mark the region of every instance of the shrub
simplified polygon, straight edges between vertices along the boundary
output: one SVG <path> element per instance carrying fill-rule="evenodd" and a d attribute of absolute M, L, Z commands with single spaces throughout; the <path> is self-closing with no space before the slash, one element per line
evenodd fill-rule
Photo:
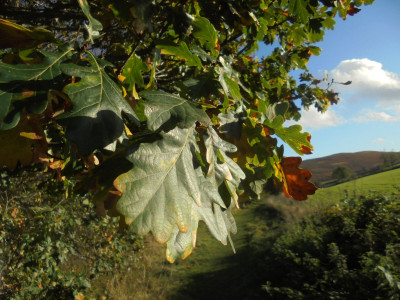
<path fill-rule="evenodd" d="M 340 166 L 336 168 L 335 169 L 332 173 L 332 178 L 333 178 L 337 180 L 344 180 L 342 181 L 349 179 L 352 175 L 352 171 L 346 166 Z"/>
<path fill-rule="evenodd" d="M 92 202 L 86 198 L 78 196 L 70 197 L 63 192 L 63 187 L 56 181 L 35 173 L 24 172 L 21 176 L 9 178 L 9 187 L 0 191 L 0 270 L 1 274 L 0 291 L 0 298 L 27 299 L 45 298 L 50 299 L 72 299 L 78 296 L 82 297 L 91 285 L 91 280 L 106 272 L 127 268 L 137 259 L 135 254 L 142 246 L 142 240 L 137 238 L 135 234 L 120 232 L 116 229 L 117 223 L 109 218 L 103 218 L 97 217 L 94 211 Z"/>
<path fill-rule="evenodd" d="M 399 299 L 400 291 L 400 204 L 398 195 L 384 196 L 375 194 L 357 199 L 349 200 L 305 219 L 296 225 L 291 227 L 275 241 L 273 246 L 264 257 L 264 268 L 267 281 L 263 289 L 274 299 Z"/>

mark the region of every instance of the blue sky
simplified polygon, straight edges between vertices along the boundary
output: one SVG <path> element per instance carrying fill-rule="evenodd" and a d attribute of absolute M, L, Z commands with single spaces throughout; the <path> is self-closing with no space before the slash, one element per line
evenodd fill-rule
<path fill-rule="evenodd" d="M 308 67 L 315 76 L 323 78 L 325 69 L 338 82 L 352 81 L 352 85 L 346 86 L 337 85 L 333 88 L 340 93 L 340 101 L 338 105 L 331 106 L 325 114 L 321 114 L 312 108 L 308 111 L 303 111 L 300 123 L 304 129 L 312 134 L 312 143 L 315 149 L 313 155 L 306 155 L 303 159 L 314 158 L 342 152 L 353 152 L 369 150 L 384 151 L 400 151 L 400 17 L 400 0 L 377 0 L 371 6 L 363 6 L 359 13 L 344 20 L 338 18 L 335 29 L 327 31 L 323 42 L 317 44 L 322 48 L 321 56 L 311 57 Z M 285 145 L 285 156 L 298 156 L 286 146 Z M 263 55 L 262 50 L 257 54 Z"/>

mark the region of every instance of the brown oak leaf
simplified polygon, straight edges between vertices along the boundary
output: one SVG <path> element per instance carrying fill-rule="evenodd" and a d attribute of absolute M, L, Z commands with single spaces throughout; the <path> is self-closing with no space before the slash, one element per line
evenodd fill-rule
<path fill-rule="evenodd" d="M 314 150 L 312 146 L 310 149 L 310 147 L 303 145 L 302 144 L 300 151 L 304 154 L 312 154 L 313 149 Z M 311 138 L 311 133 L 307 138 L 308 142 L 310 142 Z"/>
<path fill-rule="evenodd" d="M 317 189 L 315 185 L 310 182 L 309 181 L 312 175 L 309 170 L 298 168 L 303 160 L 299 157 L 284 157 L 281 165 L 282 169 L 285 179 L 284 178 L 283 191 L 287 197 L 292 197 L 296 200 L 306 200 L 308 196 L 314 194 Z"/>
<path fill-rule="evenodd" d="M 347 14 L 353 16 L 360 11 L 362 10 L 360 9 L 356 7 L 355 8 L 355 3 L 353 2 L 349 4 L 351 5 L 350 6 L 347 11 Z"/>

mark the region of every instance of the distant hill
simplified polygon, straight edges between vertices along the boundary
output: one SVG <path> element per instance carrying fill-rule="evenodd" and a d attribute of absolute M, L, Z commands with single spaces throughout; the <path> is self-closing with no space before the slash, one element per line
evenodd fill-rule
<path fill-rule="evenodd" d="M 302 162 L 301 168 L 307 169 L 311 171 L 313 175 L 311 181 L 316 183 L 327 180 L 331 179 L 332 172 L 336 167 L 341 166 L 346 166 L 351 169 L 355 173 L 369 171 L 374 169 L 378 169 L 382 166 L 384 162 L 382 158 L 383 155 L 387 155 L 391 153 L 395 153 L 398 157 L 400 154 L 399 152 L 390 152 L 368 151 L 362 151 L 364 152 L 348 153 L 341 153 L 319 158 L 306 160 Z"/>

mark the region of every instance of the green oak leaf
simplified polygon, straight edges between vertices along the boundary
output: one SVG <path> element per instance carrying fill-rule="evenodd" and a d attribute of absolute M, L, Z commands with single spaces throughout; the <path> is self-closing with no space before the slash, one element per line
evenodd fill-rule
<path fill-rule="evenodd" d="M 100 35 L 99 31 L 100 32 L 103 28 L 101 22 L 96 19 L 92 16 L 90 12 L 90 8 L 88 3 L 87 0 L 78 0 L 78 2 L 83 12 L 87 18 L 89 22 L 89 25 L 85 24 L 86 34 L 86 39 L 91 41 L 93 43 L 95 38 L 96 40 Z"/>
<path fill-rule="evenodd" d="M 181 94 L 186 95 L 193 99 L 198 99 L 202 97 L 207 98 L 211 95 L 219 93 L 218 92 L 219 85 L 218 81 L 213 78 L 212 74 L 205 73 L 201 75 L 196 78 L 191 78 L 184 81 L 180 84 Z"/>
<path fill-rule="evenodd" d="M 267 118 L 267 122 L 277 122 L 276 118 L 279 116 L 279 122 L 284 122 L 284 117 L 289 108 L 289 103 L 287 102 L 278 102 L 271 105 L 270 105 L 266 108 L 266 112 L 262 115 L 261 121 L 263 121 Z M 280 125 L 277 126 L 281 126 L 281 123 Z"/>
<path fill-rule="evenodd" d="M 175 56 L 180 59 L 182 59 L 186 61 L 186 65 L 190 67 L 194 66 L 200 69 L 202 66 L 202 64 L 198 56 L 194 55 L 189 49 L 187 45 L 184 41 L 182 41 L 178 44 L 173 43 L 168 41 L 159 41 L 156 47 L 161 50 L 161 54 L 163 54 Z"/>
<path fill-rule="evenodd" d="M 60 115 L 58 119 L 61 124 L 67 126 L 67 137 L 77 145 L 79 151 L 84 155 L 90 154 L 94 149 L 103 148 L 113 143 L 124 134 L 124 124 L 122 118 L 123 111 L 130 119 L 138 124 L 137 116 L 131 107 L 122 95 L 122 90 L 110 77 L 105 71 L 105 67 L 112 65 L 109 62 L 95 57 L 92 53 L 87 52 L 87 60 L 90 64 L 90 67 L 79 66 L 75 64 L 63 64 L 61 68 L 64 74 L 81 78 L 78 82 L 67 85 L 63 90 L 70 98 L 72 102 L 72 109 Z"/>
<path fill-rule="evenodd" d="M 240 100 L 242 97 L 240 92 L 240 88 L 238 84 L 230 78 L 228 76 L 224 75 L 224 79 L 226 84 L 228 87 L 230 93 L 232 97 L 236 100 Z"/>
<path fill-rule="evenodd" d="M 192 23 L 193 29 L 193 35 L 200 43 L 203 46 L 210 51 L 212 56 L 217 57 L 219 53 L 218 44 L 218 33 L 214 27 L 208 19 L 203 17 L 196 17 Z"/>
<path fill-rule="evenodd" d="M 278 136 L 291 147 L 294 151 L 300 155 L 304 154 L 301 150 L 304 146 L 311 149 L 313 148 L 308 139 L 310 135 L 308 132 L 301 132 L 303 126 L 299 125 L 293 125 L 289 127 L 287 127 L 275 128 L 275 134 Z"/>
<path fill-rule="evenodd" d="M 208 62 L 214 63 L 216 62 L 216 58 L 210 55 L 204 50 L 199 46 L 198 45 L 194 45 L 191 49 L 191 52 L 197 56 L 203 61 L 207 63 Z"/>
<path fill-rule="evenodd" d="M 275 134 L 281 138 L 285 142 L 298 154 L 303 155 L 302 148 L 305 147 L 312 149 L 313 148 L 308 139 L 311 133 L 305 132 L 301 132 L 303 126 L 299 125 L 293 125 L 289 127 L 282 127 L 285 120 L 284 116 L 289 106 L 286 102 L 281 102 L 270 106 L 267 110 L 267 112 L 264 117 L 264 125 L 265 125 L 273 129 Z"/>
<path fill-rule="evenodd" d="M 307 10 L 308 2 L 310 1 L 306 0 L 289 0 L 289 12 L 299 18 L 300 20 L 303 24 L 307 24 L 309 20 L 309 14 Z"/>
<path fill-rule="evenodd" d="M 144 80 L 142 74 L 142 72 L 147 72 L 150 70 L 148 65 L 138 56 L 134 53 L 128 60 L 124 66 L 123 68 L 122 75 L 127 78 L 124 80 L 124 84 L 126 83 L 129 85 L 128 90 L 131 91 L 135 90 L 136 92 L 135 85 L 137 85 L 143 88 L 145 87 Z"/>
<path fill-rule="evenodd" d="M 222 88 L 223 88 L 224 92 L 227 96 L 229 95 L 236 100 L 240 101 L 242 97 L 240 91 L 240 86 L 244 87 L 240 82 L 239 78 L 240 74 L 232 68 L 233 63 L 234 65 L 233 58 L 230 56 L 225 58 L 220 55 L 219 60 L 221 66 L 217 69 L 217 73 L 219 73 L 218 79 Z"/>
<path fill-rule="evenodd" d="M 39 51 L 44 57 L 40 63 L 31 65 L 19 64 L 13 65 L 0 62 L 0 130 L 10 129 L 16 126 L 20 119 L 20 113 L 24 108 L 30 113 L 40 114 L 46 109 L 48 101 L 47 94 L 49 89 L 54 88 L 57 82 L 56 78 L 61 75 L 60 64 L 72 55 L 73 49 L 69 47 L 61 47 L 57 52 L 51 52 L 40 50 Z"/>
<path fill-rule="evenodd" d="M 148 128 L 154 131 L 158 129 L 163 125 L 167 123 L 170 125 L 177 125 L 182 128 L 187 128 L 192 126 L 197 120 L 207 126 L 211 125 L 211 121 L 208 116 L 203 110 L 187 100 L 175 95 L 160 91 L 144 91 L 140 95 L 146 99 L 145 106 L 145 114 L 148 120 Z M 174 124 L 170 124 L 172 121 Z"/>
<path fill-rule="evenodd" d="M 236 233 L 237 229 L 236 224 L 231 211 L 234 206 L 232 205 L 226 209 L 217 204 L 206 200 L 210 197 L 210 191 L 214 190 L 212 185 L 210 185 L 209 181 L 204 181 L 203 185 L 206 196 L 202 198 L 202 205 L 198 206 L 192 203 L 192 211 L 189 228 L 188 232 L 181 232 L 178 227 L 175 227 L 172 235 L 167 244 L 167 258 L 170 262 L 174 262 L 176 259 L 180 258 L 184 259 L 189 255 L 196 244 L 196 239 L 198 224 L 200 220 L 205 222 L 212 235 L 224 245 L 227 245 L 227 241 L 228 239 L 234 251 L 233 243 L 230 238 L 230 233 Z"/>
<path fill-rule="evenodd" d="M 115 187 L 123 194 L 117 203 L 116 208 L 123 216 L 130 229 L 142 235 L 151 231 L 159 243 L 167 243 L 167 259 L 172 262 L 179 257 L 184 258 L 189 255 L 195 243 L 195 237 L 199 219 L 205 221 L 212 234 L 225 245 L 230 231 L 235 232 L 235 227 L 231 224 L 232 220 L 226 207 L 219 194 L 216 186 L 204 176 L 198 163 L 196 165 L 196 154 L 199 150 L 196 141 L 196 135 L 195 126 L 183 129 L 177 127 L 170 131 L 161 133 L 162 139 L 151 143 L 143 143 L 138 147 L 130 149 L 127 159 L 134 165 L 130 171 L 119 176 L 114 182 Z"/>

